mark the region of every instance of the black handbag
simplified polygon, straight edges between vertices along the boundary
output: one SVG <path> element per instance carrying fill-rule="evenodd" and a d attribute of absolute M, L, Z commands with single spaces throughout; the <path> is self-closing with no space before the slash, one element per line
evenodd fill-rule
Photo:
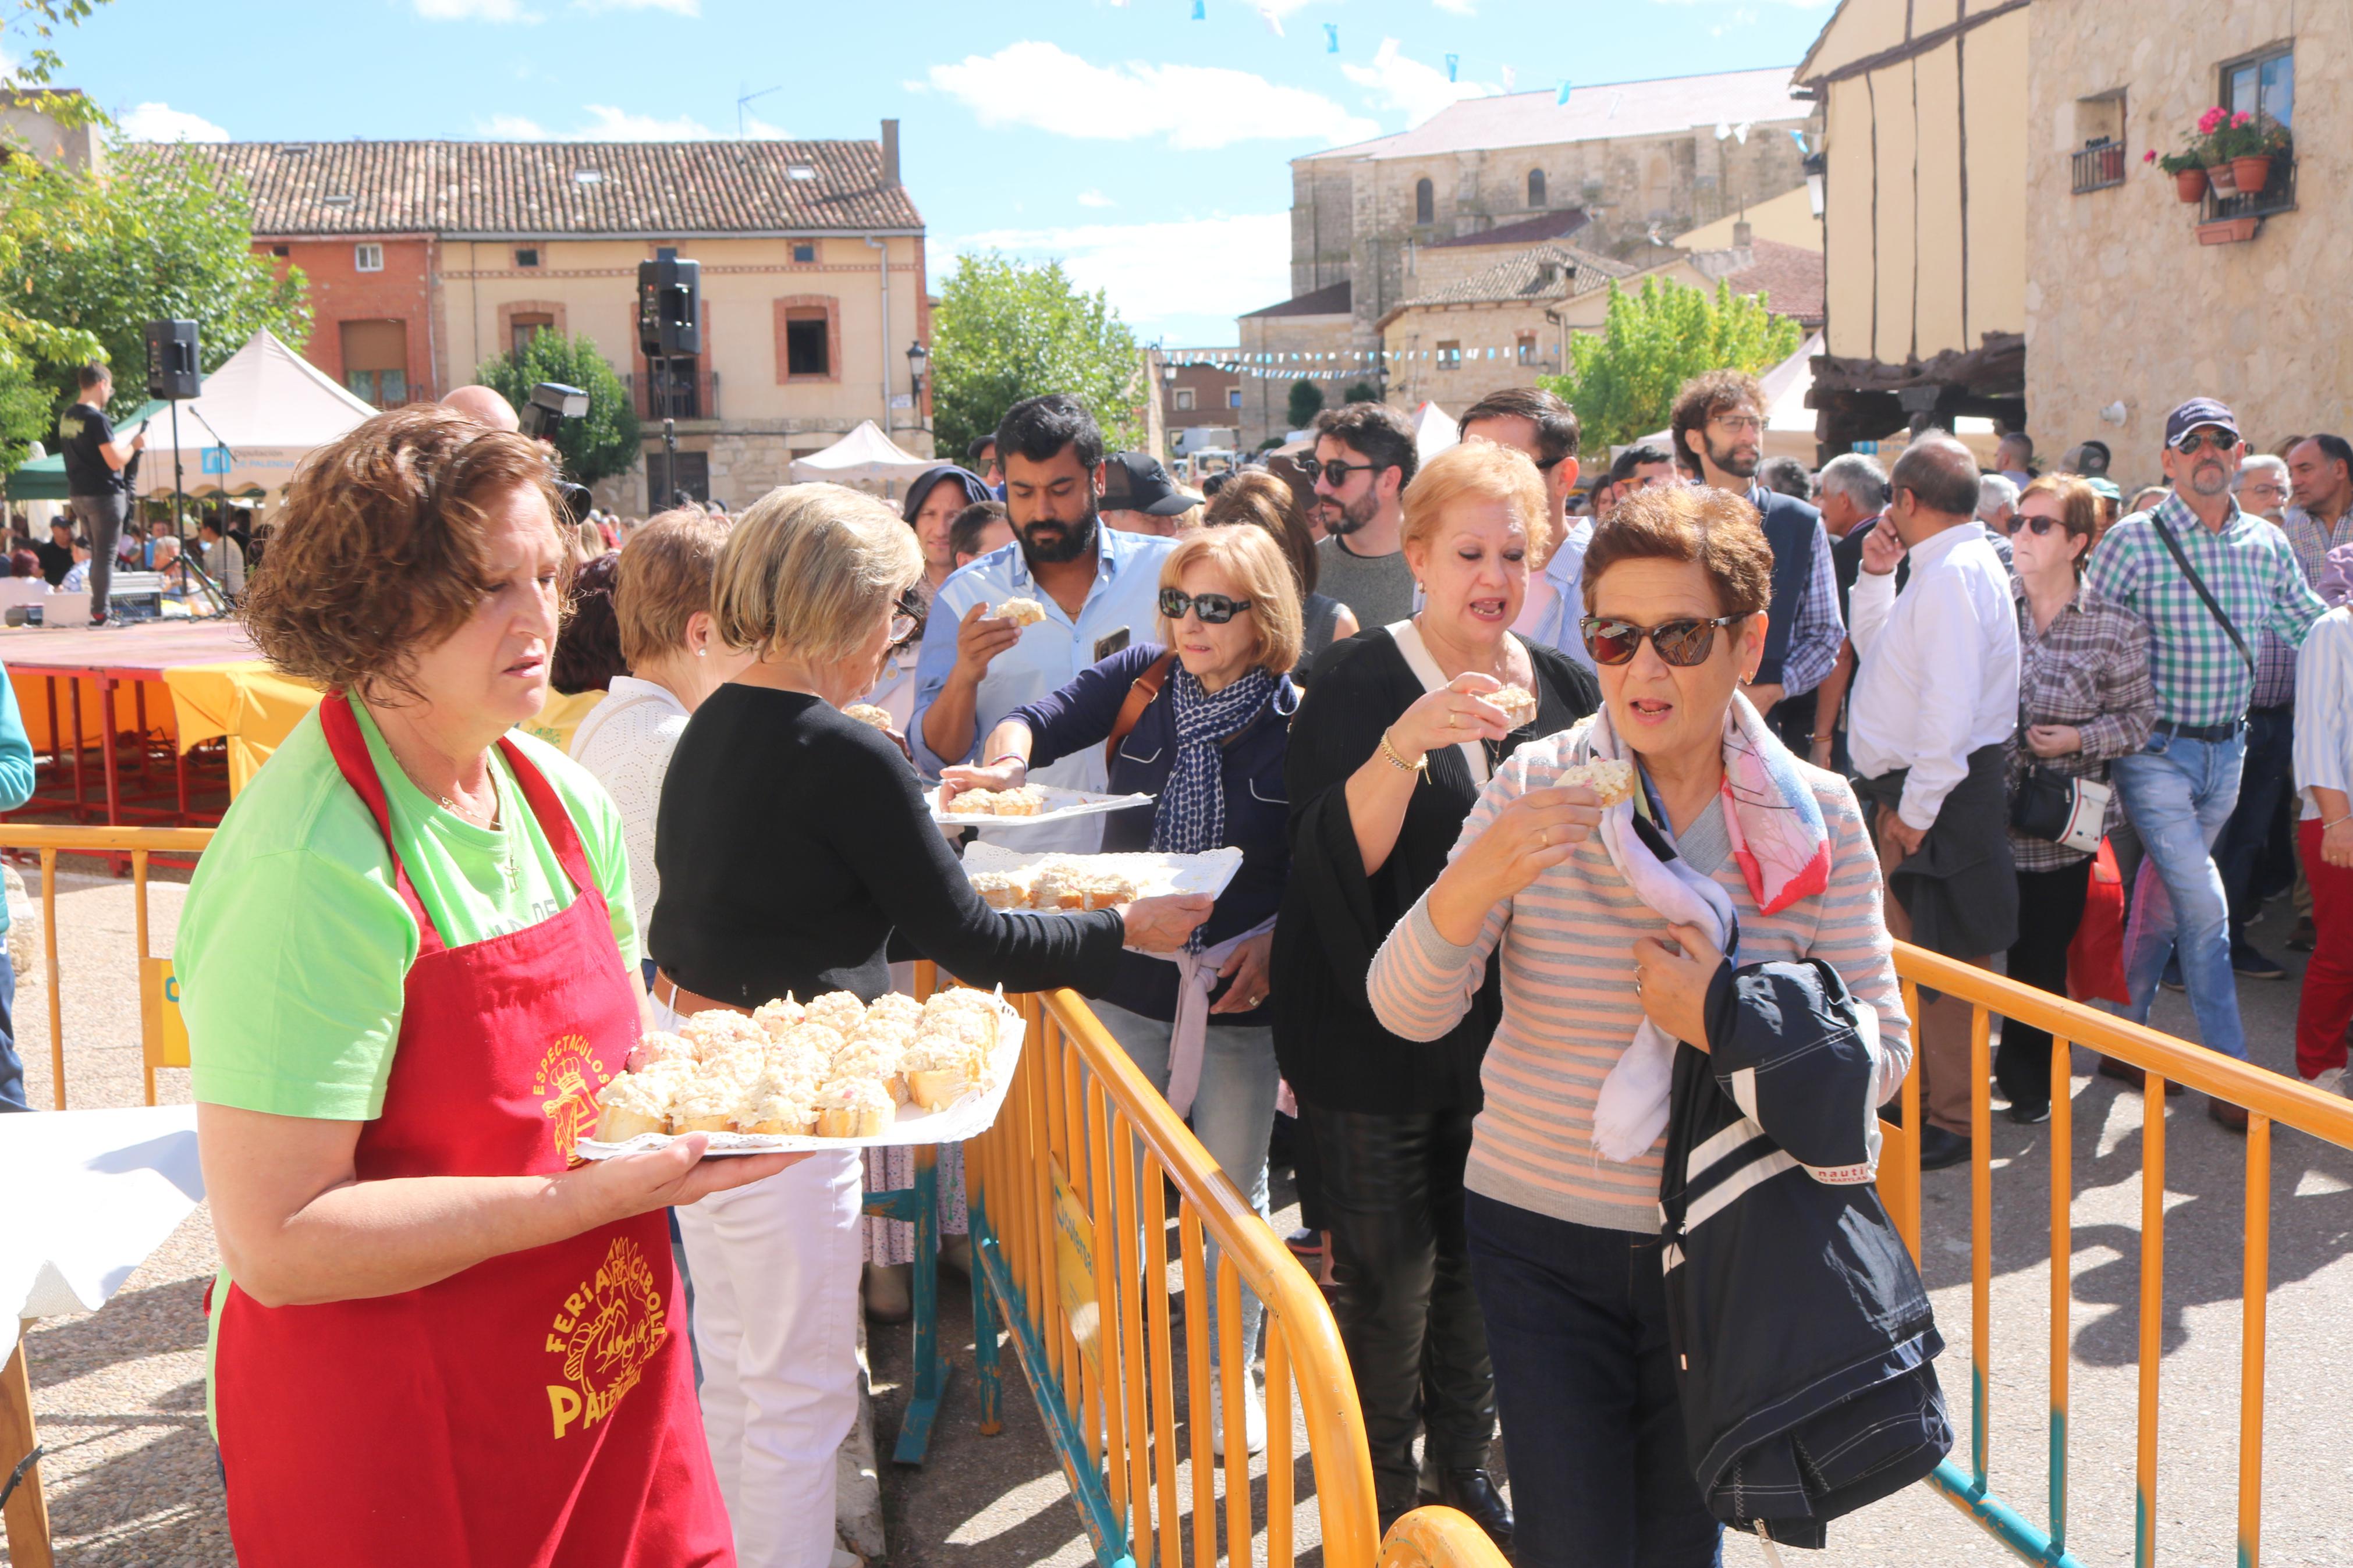
<path fill-rule="evenodd" d="M 2038 765 L 2030 765 L 2012 793 L 2010 801 L 2010 825 L 2021 835 L 2088 854 L 2096 852 L 2103 836 L 2113 786 L 2094 779 L 2069 775 Z"/>

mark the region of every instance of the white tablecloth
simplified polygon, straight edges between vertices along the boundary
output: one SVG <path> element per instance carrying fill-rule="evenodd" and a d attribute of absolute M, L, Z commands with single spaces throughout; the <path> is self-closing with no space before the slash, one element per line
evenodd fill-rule
<path fill-rule="evenodd" d="M 204 1197 L 193 1105 L 0 1115 L 0 1362 L 13 1352 L 21 1320 L 96 1310 L 161 1244 Z"/>

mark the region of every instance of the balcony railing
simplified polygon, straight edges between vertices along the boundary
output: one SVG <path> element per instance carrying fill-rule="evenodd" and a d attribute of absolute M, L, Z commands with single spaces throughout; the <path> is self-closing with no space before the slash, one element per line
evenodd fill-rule
<path fill-rule="evenodd" d="M 2125 148 L 2120 142 L 2104 142 L 2087 146 L 2073 154 L 2073 193 L 2078 195 L 2123 184 L 2125 177 Z"/>
<path fill-rule="evenodd" d="M 2217 223 L 2237 218 L 2258 217 L 2290 210 L 2296 206 L 2296 159 L 2292 155 L 2273 157 L 2264 188 L 2253 194 L 2216 192 L 2211 189 L 2204 200 L 2201 223 Z"/>
<path fill-rule="evenodd" d="M 663 417 L 714 420 L 720 418 L 720 375 L 714 371 L 658 371 L 622 376 L 640 420 L 658 420 Z"/>

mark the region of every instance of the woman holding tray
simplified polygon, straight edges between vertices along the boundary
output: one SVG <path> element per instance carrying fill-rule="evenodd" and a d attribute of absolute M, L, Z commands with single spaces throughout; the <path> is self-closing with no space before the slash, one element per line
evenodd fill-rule
<path fill-rule="evenodd" d="M 1176 950 L 1210 911 L 1207 897 L 1155 898 L 1080 916 L 997 912 L 980 901 L 937 830 L 908 760 L 885 734 L 839 711 L 871 686 L 886 650 L 905 637 L 923 561 L 914 535 L 887 505 L 843 487 L 816 483 L 776 489 L 754 503 L 735 524 L 719 564 L 712 607 L 721 641 L 754 656 L 744 670 L 696 709 L 673 752 L 661 799 L 655 858 L 663 882 L 651 925 L 657 1025 L 712 1007 L 747 1012 L 774 997 L 846 990 L 869 1002 L 889 988 L 885 949 L 894 933 L 964 981 L 1019 990 L 1109 985 L 1124 947 Z M 833 1557 L 835 1453 L 855 1417 L 860 1168 L 856 1150 L 818 1155 L 710 1209 L 681 1211 L 681 1228 L 694 1279 L 705 1431 L 746 1568 L 827 1568 Z"/>
<path fill-rule="evenodd" d="M 1088 991 L 1098 1016 L 1263 1216 L 1268 1213 L 1267 1154 L 1279 1085 L 1267 1006 L 1273 919 L 1290 868 L 1283 767 L 1290 723 L 1300 700 L 1287 675 L 1299 658 L 1303 622 L 1295 577 L 1274 535 L 1253 528 L 1225 528 L 1189 533 L 1162 563 L 1158 603 L 1162 640 L 1126 648 L 1092 667 L 1058 692 L 1011 713 L 987 738 L 987 766 L 945 769 L 942 794 L 1018 787 L 1029 769 L 1108 742 L 1109 792 L 1156 795 L 1155 806 L 1114 813 L 1105 828 L 1103 850 L 1194 853 L 1227 846 L 1240 848 L 1244 862 L 1206 922 L 1169 962 L 1124 953 L 1108 987 Z M 1264 1409 L 1254 1378 L 1245 1377 L 1249 1451 L 1264 1447 Z M 1262 1306 L 1246 1288 L 1241 1293 L 1245 1358 L 1255 1343 Z M 1211 1413 L 1216 1452 L 1223 1453 L 1222 1406 Z"/>
<path fill-rule="evenodd" d="M 1335 1312 L 1362 1404 L 1383 1525 L 1426 1495 L 1468 1512 L 1500 1542 L 1509 1541 L 1512 1517 L 1487 1472 L 1495 1396 L 1463 1231 L 1464 1169 L 1481 1098 L 1480 1067 L 1501 1005 L 1492 961 L 1461 1019 L 1429 1044 L 1399 1037 L 1372 1014 L 1366 984 L 1375 950 L 1439 874 L 1489 773 L 1519 742 L 1564 730 L 1599 706 L 1594 677 L 1553 649 L 1512 636 L 1531 572 L 1541 568 L 1549 513 L 1544 478 L 1522 453 L 1473 440 L 1432 458 L 1404 492 L 1403 552 L 1425 596 L 1419 615 L 1336 645 L 1314 667 L 1292 735 L 1287 773 L 1295 863 L 1274 935 L 1274 1037 L 1279 1058 L 1315 1139 L 1337 1283 Z M 1534 716 L 1516 718 L 1495 701 L 1508 686 L 1534 695 Z M 1418 1423 L 1427 1433 L 1419 1478 L 1411 1447 Z"/>
<path fill-rule="evenodd" d="M 644 1001 L 622 824 L 611 800 L 562 752 L 512 731 L 546 700 L 565 551 L 544 457 L 533 442 L 428 405 L 381 414 L 304 460 L 245 614 L 254 639 L 274 664 L 330 691 L 238 796 L 192 881 L 175 950 L 191 1041 L 199 1143 L 224 1271 L 212 1290 L 210 1399 L 237 1559 L 249 1568 L 432 1563 L 708 1565 L 736 1561 L 702 1434 L 663 1209 L 776 1173 L 792 1156 L 702 1161 L 703 1138 L 568 1172 L 569 1155 L 641 1035 Z"/>

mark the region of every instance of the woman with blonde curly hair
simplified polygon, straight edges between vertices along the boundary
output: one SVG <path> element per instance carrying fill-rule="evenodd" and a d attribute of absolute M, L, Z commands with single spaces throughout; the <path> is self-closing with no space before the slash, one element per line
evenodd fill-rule
<path fill-rule="evenodd" d="M 569 1169 L 601 1086 L 623 1068 L 641 1036 L 643 998 L 621 822 L 596 783 L 555 749 L 513 731 L 544 702 L 565 550 L 543 456 L 529 440 L 424 405 L 377 416 L 310 458 L 295 479 L 245 612 L 253 638 L 277 667 L 329 690 L 232 805 L 191 884 L 176 946 L 205 1178 L 224 1268 L 213 1292 L 211 1403 L 237 1560 L 250 1565 L 569 1563 L 731 1563 L 728 1524 L 701 1435 L 663 1210 L 776 1173 L 795 1156 L 703 1161 L 701 1134 L 657 1152 Z"/>

